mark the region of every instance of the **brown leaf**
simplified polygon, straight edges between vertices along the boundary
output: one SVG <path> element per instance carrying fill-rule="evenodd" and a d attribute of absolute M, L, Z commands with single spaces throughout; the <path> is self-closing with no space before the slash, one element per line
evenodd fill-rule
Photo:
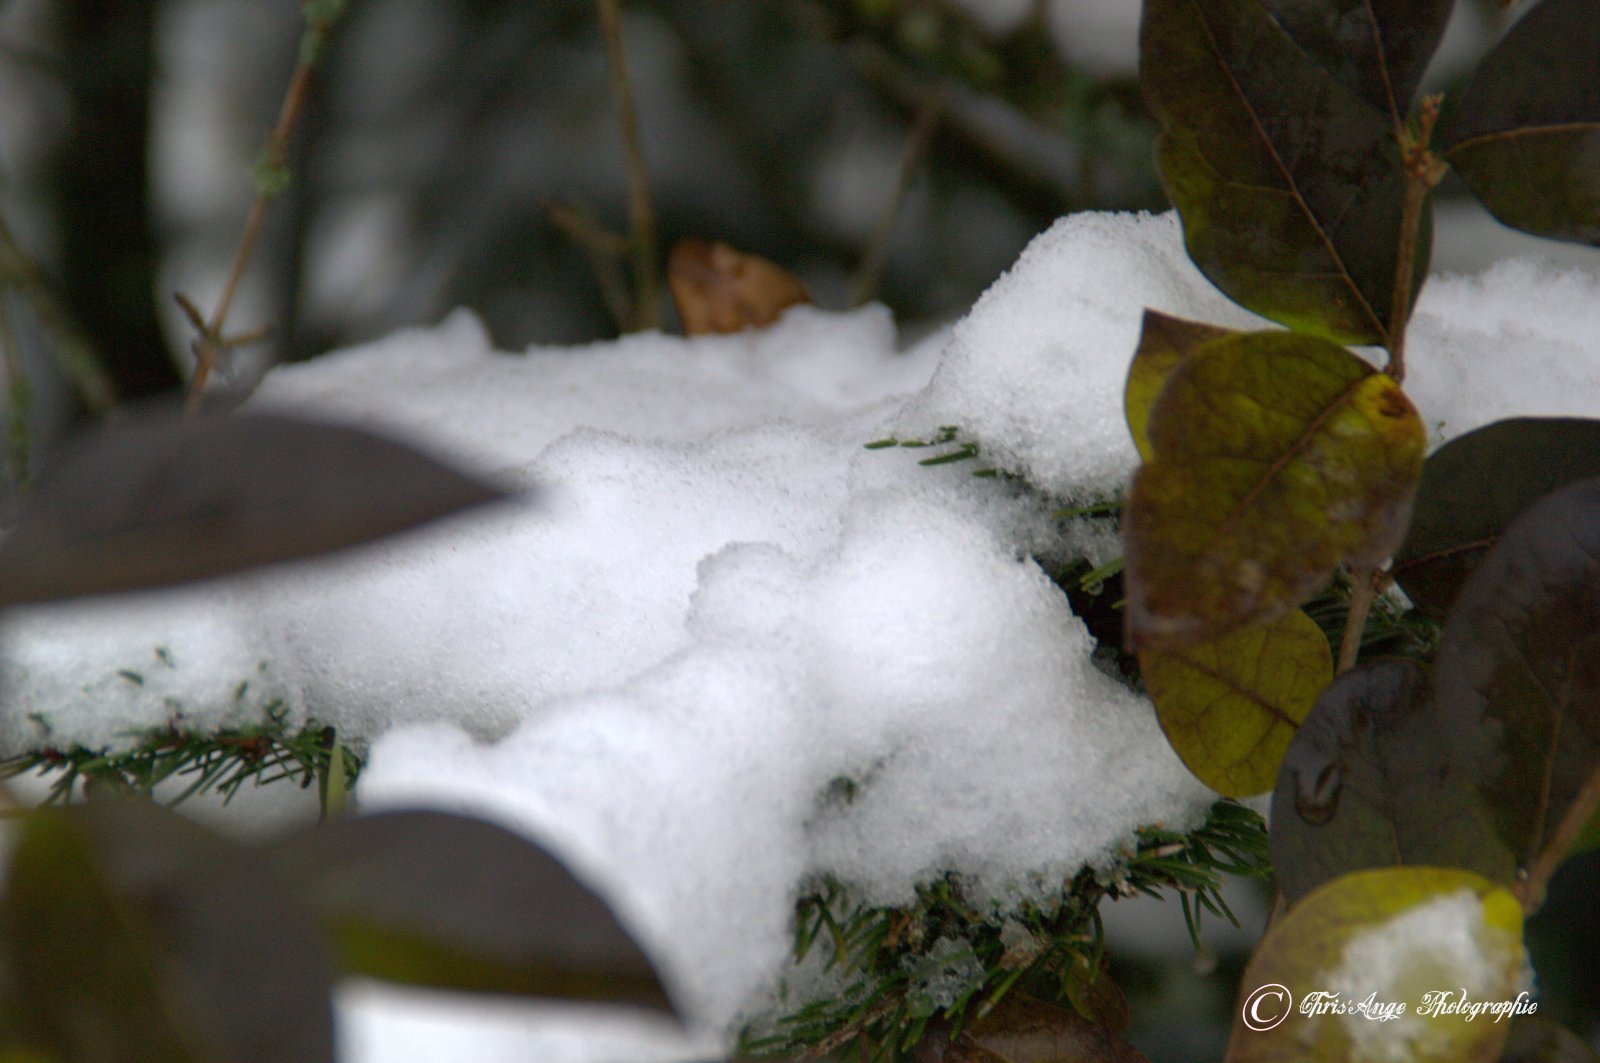
<path fill-rule="evenodd" d="M 811 301 L 803 285 L 794 275 L 765 259 L 736 251 L 725 243 L 683 239 L 670 251 L 667 279 L 686 335 L 737 332 L 746 328 L 770 326 L 790 306 Z"/>
<path fill-rule="evenodd" d="M 950 1039 L 947 1032 L 930 1025 L 930 1035 L 917 1048 L 916 1063 L 1107 1063 L 1146 1063 L 1145 1057 L 1106 1028 L 1065 1009 L 1016 992 L 1006 995 L 993 1009 Z"/>

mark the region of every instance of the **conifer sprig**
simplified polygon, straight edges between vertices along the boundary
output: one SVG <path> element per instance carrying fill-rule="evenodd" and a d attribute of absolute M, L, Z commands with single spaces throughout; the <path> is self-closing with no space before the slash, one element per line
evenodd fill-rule
<path fill-rule="evenodd" d="M 287 705 L 275 699 L 264 706 L 261 722 L 204 733 L 171 725 L 135 733 L 133 745 L 118 750 L 47 746 L 0 761 L 0 779 L 33 773 L 51 778 L 46 803 L 64 803 L 97 786 L 152 796 L 158 786 L 171 780 L 183 781 L 183 787 L 165 801 L 173 806 L 195 795 L 215 791 L 228 802 L 248 783 L 260 786 L 290 780 L 305 789 L 327 778 L 334 754 L 339 757 L 339 777 L 347 786 L 362 769 L 362 757 L 336 740 L 333 729 L 311 720 L 296 728 L 290 725 Z"/>
<path fill-rule="evenodd" d="M 884 1063 L 906 1059 L 935 1018 L 950 1024 L 953 1036 L 1017 987 L 1048 1000 L 1068 1002 L 1076 971 L 1099 971 L 1105 948 L 1098 904 L 1109 898 L 1178 893 L 1195 946 L 1205 913 L 1237 923 L 1220 891 L 1225 876 L 1264 878 L 1270 875 L 1265 826 L 1258 814 L 1232 801 L 1219 801 L 1201 827 L 1189 833 L 1153 826 L 1138 830 L 1134 844 L 1111 868 L 1080 870 L 1048 905 L 1032 903 L 1006 913 L 976 902 L 964 892 L 960 877 L 950 874 L 919 887 L 915 904 L 903 909 L 856 904 L 843 882 L 825 878 L 803 895 L 796 908 L 794 953 L 797 964 L 811 957 L 836 979 L 834 992 L 809 1002 L 761 1029 L 747 1031 L 740 1050 L 747 1055 L 826 1058 L 847 1046 L 871 1045 L 868 1061 Z"/>

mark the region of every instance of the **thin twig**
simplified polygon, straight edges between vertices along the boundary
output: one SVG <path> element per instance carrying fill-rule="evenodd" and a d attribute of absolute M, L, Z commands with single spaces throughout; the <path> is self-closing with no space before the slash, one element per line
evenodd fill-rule
<path fill-rule="evenodd" d="M 0 217 L 0 289 L 14 288 L 32 310 L 40 325 L 52 336 L 53 342 L 48 345 L 62 372 L 71 382 L 87 406 L 96 413 L 105 413 L 117 404 L 114 385 L 95 346 L 83 335 L 69 313 L 57 299 L 42 270 L 17 242 L 4 220 Z"/>
<path fill-rule="evenodd" d="M 5 427 L 5 456 L 13 488 L 19 496 L 26 489 L 29 477 L 29 451 L 31 424 L 31 386 L 21 361 L 21 354 L 11 316 L 9 292 L 0 287 L 0 348 L 3 352 L 9 420 Z"/>
<path fill-rule="evenodd" d="M 329 31 L 342 13 L 343 4 L 326 2 L 315 5 L 305 4 L 308 25 L 301 39 L 299 60 L 284 97 L 275 126 L 269 134 L 256 173 L 257 193 L 248 215 L 225 285 L 208 320 L 198 324 L 198 334 L 191 347 L 197 361 L 190 382 L 189 407 L 197 407 L 212 372 L 222 363 L 231 349 L 263 338 L 267 334 L 260 328 L 245 334 L 230 336 L 224 333 L 227 318 L 261 234 L 268 208 L 288 185 L 287 160 L 289 141 L 304 109 L 311 81 Z M 197 318 L 192 304 L 181 296 L 177 298 L 192 322 Z"/>
<path fill-rule="evenodd" d="M 918 109 L 902 148 L 897 181 L 892 195 L 869 241 L 856 273 L 853 285 L 853 303 L 859 307 L 869 301 L 876 293 L 888 255 L 890 243 L 906 197 L 916 174 L 921 167 L 944 110 L 945 98 L 943 91 L 935 89 L 924 101 Z"/>
<path fill-rule="evenodd" d="M 1349 609 L 1341 639 L 1337 668 L 1337 673 L 1343 673 L 1354 666 L 1358 657 L 1367 618 L 1375 598 L 1382 574 L 1370 569 L 1356 569 L 1351 572 L 1352 587 L 1349 602 Z"/>
<path fill-rule="evenodd" d="M 964 150 L 1005 173 L 1004 189 L 1065 210 L 1087 201 L 1082 182 L 1086 165 L 1080 145 L 1033 117 L 1013 101 L 979 92 L 953 78 L 931 76 L 871 40 L 854 40 L 844 52 L 870 87 L 908 109 L 916 109 L 934 87 L 945 95 L 942 127 L 954 136 Z"/>
<path fill-rule="evenodd" d="M 650 179 L 639 136 L 633 86 L 626 64 L 619 0 L 596 0 L 607 56 L 611 88 L 617 111 L 626 158 L 629 184 L 629 211 L 634 262 L 635 300 L 632 330 L 641 331 L 660 327 L 660 313 L 657 222 L 651 192 Z"/>
<path fill-rule="evenodd" d="M 1556 829 L 1515 887 L 1515 892 L 1527 915 L 1531 916 L 1543 905 L 1549 881 L 1569 854 L 1575 841 L 1600 808 L 1600 766 L 1596 766 L 1573 799 Z"/>
<path fill-rule="evenodd" d="M 579 208 L 554 202 L 546 207 L 547 219 L 587 255 L 607 309 L 619 331 L 628 331 L 632 318 L 627 281 L 620 264 L 632 248 L 628 240 L 598 224 Z"/>
<path fill-rule="evenodd" d="M 1403 128 L 1397 128 L 1396 133 L 1405 172 L 1400 238 L 1388 328 L 1388 345 L 1389 359 L 1386 371 L 1397 383 L 1403 381 L 1405 374 L 1404 356 L 1422 208 L 1428 194 L 1443 176 L 1445 167 L 1429 150 L 1433 127 L 1438 117 L 1442 97 L 1430 94 L 1421 101 L 1417 131 L 1415 136 Z"/>

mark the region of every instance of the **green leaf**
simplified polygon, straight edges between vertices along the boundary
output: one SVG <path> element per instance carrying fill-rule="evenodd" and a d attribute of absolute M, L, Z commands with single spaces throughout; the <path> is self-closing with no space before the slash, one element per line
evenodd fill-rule
<path fill-rule="evenodd" d="M 1226 797 L 1243 797 L 1271 789 L 1285 752 L 1304 717 L 1333 676 L 1332 654 L 1325 633 L 1303 612 L 1297 610 L 1265 625 L 1245 627 L 1212 641 L 1172 651 L 1150 651 L 1139 654 L 1141 673 L 1167 738 L 1186 765 L 1201 781 Z"/>
<path fill-rule="evenodd" d="M 1352 89 L 1397 125 L 1407 118 L 1423 74 L 1444 33 L 1455 0 L 1262 0 L 1262 5 L 1302 51 L 1317 60 L 1335 81 Z"/>
<path fill-rule="evenodd" d="M 1137 472 L 1124 513 L 1128 648 L 1169 650 L 1216 638 L 1244 625 L 1268 623 L 1298 606 L 1324 585 L 1339 562 L 1370 568 L 1388 558 L 1402 537 L 1422 465 L 1426 433 L 1412 405 L 1393 380 L 1341 347 L 1314 337 L 1269 330 L 1209 342 L 1174 370 L 1150 414 L 1149 433 L 1155 456 Z"/>
<path fill-rule="evenodd" d="M 1495 1058 L 1509 1025 L 1486 1017 L 1428 1011 L 1426 994 L 1446 991 L 1473 1001 L 1502 1002 L 1516 999 L 1523 957 L 1521 908 L 1511 893 L 1470 872 L 1435 868 L 1392 868 L 1357 872 L 1330 882 L 1304 898 L 1268 930 L 1243 976 L 1226 1063 L 1328 1063 L 1393 1059 L 1416 1063 L 1451 1063 Z M 1316 1006 L 1330 1002 L 1315 993 L 1332 994 L 1345 1013 Z M 1370 1001 L 1364 1014 L 1355 1008 Z"/>
<path fill-rule="evenodd" d="M 1207 342 L 1238 334 L 1235 330 L 1175 317 L 1145 309 L 1138 348 L 1131 363 L 1124 394 L 1126 419 L 1141 459 L 1150 460 L 1151 452 L 1147 431 L 1150 411 L 1171 373 L 1178 364 Z"/>
<path fill-rule="evenodd" d="M 1289 748 L 1274 792 L 1269 839 L 1278 887 L 1291 904 L 1325 883 L 1356 870 L 1403 865 L 1436 865 L 1470 870 L 1507 885 L 1515 880 L 1514 860 L 1495 834 L 1474 789 L 1472 775 L 1452 761 L 1449 736 L 1430 703 L 1427 674 L 1419 664 L 1401 659 L 1365 663 L 1338 676 L 1315 703 Z"/>
<path fill-rule="evenodd" d="M 1525 14 L 1479 65 L 1469 86 L 1441 118 L 1439 138 L 1445 160 L 1457 171 L 1476 197 L 1503 223 L 1544 237 L 1600 245 L 1600 91 L 1600 23 L 1593 0 L 1544 0 Z"/>
<path fill-rule="evenodd" d="M 453 989 L 621 1001 L 669 1009 L 666 993 L 648 959 L 603 902 L 558 861 L 518 835 L 481 820 L 433 811 L 398 811 L 338 819 L 276 844 L 273 851 L 293 881 L 299 882 L 335 937 L 344 971 L 400 982 Z"/>
<path fill-rule="evenodd" d="M 31 488 L 16 525 L 0 545 L 0 605 L 152 588 L 227 574 L 251 567 L 302 558 L 362 543 L 506 497 L 503 492 L 402 444 L 356 428 L 267 413 L 182 415 L 165 408 L 126 415 L 69 443 L 46 464 Z"/>
<path fill-rule="evenodd" d="M 1530 875 L 1530 899 L 1536 906 L 1545 883 L 1593 814 L 1600 781 L 1600 477 L 1570 485 L 1546 497 L 1516 520 L 1482 560 L 1461 591 L 1443 631 L 1437 666 L 1437 699 L 1449 733 L 1462 736 L 1500 836 Z"/>
<path fill-rule="evenodd" d="M 1481 558 L 1516 517 L 1549 492 L 1580 479 L 1600 475 L 1600 420 L 1519 418 L 1497 422 L 1454 439 L 1427 458 L 1406 540 L 1397 553 L 1392 573 L 1413 603 L 1442 619 L 1462 585 Z"/>
<path fill-rule="evenodd" d="M 1553 1022 L 1533 1016 L 1521 1016 L 1513 1021 L 1505 1044 L 1499 1057 L 1498 1063 L 1600 1063 L 1600 1055 L 1573 1032 Z"/>
<path fill-rule="evenodd" d="M 146 801 L 101 799 L 79 809 L 39 809 L 25 816 L 0 912 L 0 947 L 25 975 L 10 986 L 18 1036 L 23 1045 L 79 1063 L 315 1063 L 334 1059 L 330 966 L 312 921 L 258 856 Z"/>
<path fill-rule="evenodd" d="M 1161 129 L 1155 153 L 1167 191 L 1181 215 L 1189 254 L 1209 280 L 1236 302 L 1281 324 L 1343 342 L 1387 345 L 1406 182 L 1393 119 L 1362 94 L 1375 68 L 1372 54 L 1345 61 L 1307 51 L 1317 42 L 1292 38 L 1291 28 L 1328 29 L 1327 45 L 1343 44 L 1347 30 L 1329 27 L 1298 2 L 1277 5 L 1299 15 L 1291 26 L 1278 22 L 1262 0 L 1147 0 L 1141 30 L 1140 84 Z M 1431 206 L 1425 206 L 1412 287 L 1421 288 L 1431 248 Z M 1401 43 L 1400 34 L 1384 42 L 1401 54 L 1407 83 L 1429 31 Z M 1341 0 L 1339 9 L 1364 19 L 1367 5 Z"/>

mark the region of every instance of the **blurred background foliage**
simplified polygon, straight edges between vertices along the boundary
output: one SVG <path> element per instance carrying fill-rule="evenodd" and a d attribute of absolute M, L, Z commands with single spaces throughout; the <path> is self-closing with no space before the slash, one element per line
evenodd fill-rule
<path fill-rule="evenodd" d="M 846 307 L 865 293 L 882 298 L 910 323 L 957 316 L 1032 236 L 1064 212 L 1091 207 L 1161 207 L 1149 156 L 1150 132 L 1127 60 L 1111 71 L 1084 70 L 1063 59 L 1042 4 L 983 17 L 937 0 L 655 0 L 626 6 L 625 37 L 664 248 L 680 237 L 716 238 L 794 269 L 823 305 Z M 289 158 L 294 180 L 272 216 L 236 320 L 274 323 L 273 359 L 297 359 L 473 305 L 504 347 L 602 338 L 614 330 L 589 254 L 626 225 L 626 169 L 592 0 L 354 0 L 331 40 Z M 299 5 L 238 0 L 10 0 L 4 6 L 0 170 L 6 174 L 5 213 L 106 361 L 123 395 L 170 388 L 185 339 L 170 293 L 185 290 L 203 307 L 219 285 L 253 189 L 247 177 L 295 61 Z"/>
<path fill-rule="evenodd" d="M 842 309 L 871 296 L 887 303 L 911 334 L 959 316 L 1033 235 L 1070 210 L 1164 207 L 1150 159 L 1151 128 L 1134 77 L 1139 0 L 641 0 L 624 5 L 624 34 L 664 250 L 681 237 L 721 240 L 796 271 L 822 306 Z M 475 308 L 503 348 L 582 342 L 615 334 L 604 277 L 616 267 L 615 234 L 627 232 L 627 173 L 594 0 L 350 0 L 330 39 L 287 159 L 294 179 L 273 210 L 230 322 L 239 330 L 270 323 L 273 338 L 247 352 L 243 374 L 436 319 L 458 304 Z M 22 348 L 53 342 L 69 320 L 99 357 L 123 397 L 170 389 L 188 369 L 189 330 L 172 297 L 182 291 L 204 310 L 216 301 L 254 189 L 249 177 L 295 64 L 302 5 L 251 0 L 0 0 L 0 214 L 60 301 L 63 321 L 33 332 L 37 309 L 7 315 Z M 1494 23 L 1492 0 L 1467 0 L 1445 53 L 1475 52 Z M 36 386 L 37 411 L 47 415 L 58 393 Z"/>

